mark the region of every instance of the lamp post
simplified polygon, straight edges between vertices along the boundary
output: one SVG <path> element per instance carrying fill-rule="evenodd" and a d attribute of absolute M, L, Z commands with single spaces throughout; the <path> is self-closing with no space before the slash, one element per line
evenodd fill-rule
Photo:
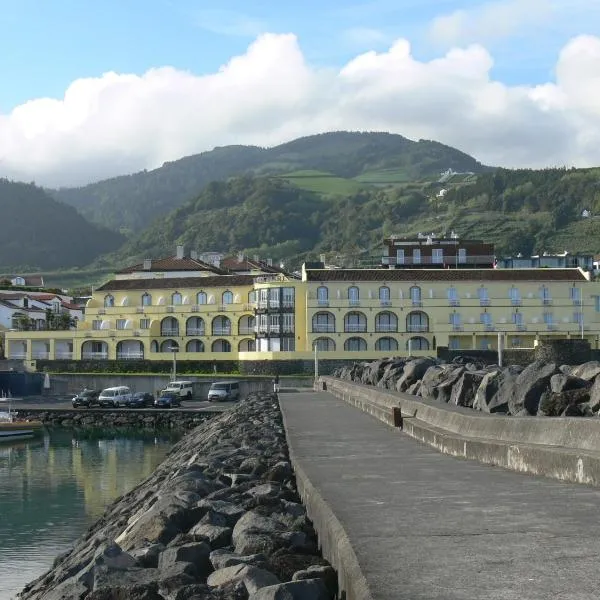
<path fill-rule="evenodd" d="M 314 378 L 315 384 L 317 383 L 319 375 L 318 353 L 318 344 L 316 340 L 313 345 L 314 347 Z"/>
<path fill-rule="evenodd" d="M 584 322 L 583 301 L 583 289 L 580 293 L 580 319 L 581 337 L 582 341 L 584 338 Z"/>
<path fill-rule="evenodd" d="M 170 349 L 173 354 L 172 381 L 176 380 L 176 356 L 179 349 L 177 346 L 171 346 Z"/>

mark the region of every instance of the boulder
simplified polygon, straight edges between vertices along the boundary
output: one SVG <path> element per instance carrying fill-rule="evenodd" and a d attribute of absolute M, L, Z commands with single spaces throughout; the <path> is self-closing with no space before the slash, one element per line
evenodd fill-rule
<path fill-rule="evenodd" d="M 323 579 L 308 579 L 306 580 L 293 581 L 272 586 L 264 587 L 249 596 L 249 600 L 332 600 Z"/>
<path fill-rule="evenodd" d="M 589 402 L 590 399 L 589 390 L 585 388 L 567 390 L 560 392 L 555 392 L 548 390 L 542 393 L 539 403 L 537 416 L 559 416 L 564 414 L 567 409 L 572 406 L 577 406 Z M 582 416 L 587 412 L 585 408 L 574 410 L 573 416 Z"/>
<path fill-rule="evenodd" d="M 512 392 L 508 400 L 510 413 L 516 415 L 524 410 L 530 415 L 536 415 L 538 410 L 539 403 L 541 395 L 549 386 L 551 377 L 560 372 L 556 363 L 547 363 L 540 361 L 535 361 L 529 365 L 519 374 L 513 387 Z"/>
<path fill-rule="evenodd" d="M 331 598 L 337 598 L 338 594 L 338 579 L 336 571 L 330 566 L 315 565 L 304 570 L 298 571 L 292 576 L 292 581 L 311 579 L 322 579 L 326 586 Z"/>
<path fill-rule="evenodd" d="M 483 379 L 488 374 L 483 371 L 473 371 L 465 370 L 457 381 L 453 386 L 449 401 L 449 403 L 458 406 L 473 407 L 477 392 Z"/>
<path fill-rule="evenodd" d="M 279 579 L 272 573 L 266 570 L 250 565 L 239 564 L 214 571 L 208 578 L 207 583 L 209 587 L 224 587 L 239 582 L 243 583 L 248 593 L 251 594 L 264 587 L 276 585 L 280 583 Z"/>
<path fill-rule="evenodd" d="M 225 549 L 218 549 L 210 553 L 210 561 L 214 569 L 217 570 L 236 565 L 251 565 L 262 568 L 265 568 L 267 563 L 267 557 L 263 554 L 240 555 Z"/>
<path fill-rule="evenodd" d="M 588 380 L 571 375 L 568 375 L 561 372 L 552 376 L 550 380 L 550 387 L 552 392 L 557 393 L 575 389 L 588 388 L 592 385 Z"/>
<path fill-rule="evenodd" d="M 464 367 L 458 367 L 455 365 L 447 364 L 445 365 L 437 365 L 429 367 L 422 377 L 421 383 L 420 394 L 423 398 L 432 399 L 437 399 L 440 392 L 439 387 L 443 384 L 449 381 L 452 383 L 458 379 L 464 370 Z"/>
<path fill-rule="evenodd" d="M 161 571 L 165 571 L 169 569 L 176 563 L 190 563 L 194 565 L 199 576 L 206 576 L 210 571 L 212 567 L 209 558 L 211 550 L 210 546 L 204 542 L 195 542 L 167 548 L 159 555 L 158 567 Z"/>
<path fill-rule="evenodd" d="M 189 533 L 196 541 L 206 541 L 212 550 L 228 546 L 231 542 L 232 532 L 232 528 L 224 526 L 214 525 L 200 522 L 189 531 Z"/>
<path fill-rule="evenodd" d="M 381 377 L 377 383 L 377 386 L 386 389 L 395 389 L 397 380 L 402 376 L 403 370 L 406 363 L 406 359 L 391 359 L 386 366 Z"/>
<path fill-rule="evenodd" d="M 401 377 L 396 381 L 396 391 L 404 392 L 412 385 L 423 378 L 428 369 L 436 364 L 435 360 L 428 358 L 420 358 L 416 359 L 410 360 L 405 364 Z"/>
<path fill-rule="evenodd" d="M 569 374 L 575 377 L 589 381 L 595 380 L 595 379 L 600 373 L 600 361 L 590 361 L 580 365 L 574 366 Z"/>
<path fill-rule="evenodd" d="M 272 518 L 263 516 L 255 511 L 248 511 L 244 516 L 239 519 L 234 528 L 232 538 L 236 553 L 241 554 L 253 554 L 263 552 L 270 554 L 278 547 L 277 536 L 286 530 L 282 523 Z"/>
<path fill-rule="evenodd" d="M 234 503 L 221 500 L 203 499 L 198 503 L 198 507 L 205 508 L 221 515 L 225 518 L 225 525 L 229 527 L 233 527 L 239 518 L 246 512 L 244 508 Z"/>

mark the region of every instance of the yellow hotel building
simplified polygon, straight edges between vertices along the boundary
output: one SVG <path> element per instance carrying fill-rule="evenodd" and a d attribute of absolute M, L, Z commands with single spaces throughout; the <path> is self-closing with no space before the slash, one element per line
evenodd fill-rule
<path fill-rule="evenodd" d="M 311 360 L 315 346 L 322 358 L 341 360 L 369 359 L 392 355 L 433 355 L 439 346 L 459 350 L 496 349 L 500 333 L 507 347 L 531 348 L 542 338 L 585 338 L 598 349 L 600 336 L 600 285 L 579 268 L 505 269 L 483 268 L 417 268 L 327 269 L 320 263 L 304 265 L 301 276 L 295 277 L 263 263 L 241 260 L 237 269 L 211 265 L 185 255 L 180 248 L 176 256 L 129 267 L 95 290 L 76 329 L 68 331 L 10 331 L 5 334 L 5 357 L 30 361 L 49 360 L 97 361 L 116 360 L 171 361 L 175 349 L 178 361 L 213 361 Z"/>

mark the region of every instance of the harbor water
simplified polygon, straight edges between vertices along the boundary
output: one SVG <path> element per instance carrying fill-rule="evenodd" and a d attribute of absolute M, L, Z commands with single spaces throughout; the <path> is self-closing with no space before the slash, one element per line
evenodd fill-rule
<path fill-rule="evenodd" d="M 14 599 L 24 585 L 41 575 L 50 568 L 55 557 L 70 548 L 74 541 L 95 521 L 100 517 L 112 500 L 128 491 L 149 475 L 163 459 L 175 441 L 176 437 L 138 434 L 110 433 L 99 431 L 78 432 L 67 430 L 51 431 L 40 439 L 0 444 L 0 600 Z"/>

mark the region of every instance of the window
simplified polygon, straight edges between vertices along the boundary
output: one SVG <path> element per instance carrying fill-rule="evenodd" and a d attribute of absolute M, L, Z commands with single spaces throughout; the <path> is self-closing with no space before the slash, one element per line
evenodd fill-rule
<path fill-rule="evenodd" d="M 570 290 L 570 299 L 572 300 L 573 304 L 579 304 L 581 301 L 581 289 L 576 287 L 571 287 Z"/>
<path fill-rule="evenodd" d="M 430 347 L 429 342 L 426 338 L 420 337 L 411 337 L 406 344 L 406 349 L 410 351 L 429 350 Z"/>
<path fill-rule="evenodd" d="M 359 303 L 359 297 L 360 299 L 359 291 L 358 287 L 354 286 L 352 286 L 348 288 L 348 296 L 349 302 L 351 305 L 355 305 Z"/>
<path fill-rule="evenodd" d="M 178 292 L 176 292 L 172 294 L 171 300 L 171 304 L 174 305 L 181 305 L 182 303 L 182 295 Z"/>
<path fill-rule="evenodd" d="M 248 293 L 248 303 L 251 304 L 255 303 L 257 300 L 257 294 L 255 290 L 253 290 Z"/>
<path fill-rule="evenodd" d="M 218 316 L 213 319 L 212 324 L 212 335 L 231 335 L 231 323 L 230 319 L 224 316 Z"/>
<path fill-rule="evenodd" d="M 583 313 L 579 311 L 577 311 L 573 313 L 573 322 L 576 323 L 581 326 L 582 324 L 583 326 Z"/>
<path fill-rule="evenodd" d="M 543 315 L 543 320 L 546 325 L 548 325 L 552 326 L 554 321 L 552 312 L 544 312 Z"/>
<path fill-rule="evenodd" d="M 283 316 L 283 333 L 294 333 L 295 329 L 295 315 L 292 313 L 284 313 Z"/>
<path fill-rule="evenodd" d="M 450 337 L 449 342 L 449 346 L 451 350 L 456 350 L 460 349 L 460 339 L 457 337 Z"/>
<path fill-rule="evenodd" d="M 200 305 L 206 305 L 207 303 L 207 294 L 204 292 L 199 292 L 197 295 L 197 304 Z"/>
<path fill-rule="evenodd" d="M 205 335 L 205 324 L 203 319 L 199 317 L 189 317 L 186 322 L 186 335 L 189 336 Z"/>
<path fill-rule="evenodd" d="M 480 321 L 483 325 L 487 327 L 491 327 L 492 325 L 492 317 L 491 313 L 485 312 L 480 314 Z"/>
<path fill-rule="evenodd" d="M 349 312 L 344 318 L 344 332 L 367 332 L 367 323 L 365 315 L 361 313 L 357 312 Z"/>
<path fill-rule="evenodd" d="M 379 299 L 381 304 L 384 305 L 390 305 L 391 303 L 391 295 L 390 288 L 386 286 L 383 286 L 379 288 Z"/>
<path fill-rule="evenodd" d="M 95 330 L 101 330 L 102 320 L 93 320 L 92 323 L 92 329 Z"/>
<path fill-rule="evenodd" d="M 544 304 L 550 304 L 551 302 L 551 298 L 550 291 L 548 287 L 544 285 L 540 289 L 540 298 Z"/>
<path fill-rule="evenodd" d="M 421 288 L 417 286 L 412 286 L 410 289 L 410 297 L 413 305 L 417 305 L 420 306 L 421 304 L 421 297 L 422 299 L 421 292 Z"/>
<path fill-rule="evenodd" d="M 154 339 L 151 343 L 151 352 L 159 352 L 159 346 L 157 341 L 155 340 Z"/>
<path fill-rule="evenodd" d="M 204 352 L 204 343 L 200 340 L 192 340 L 187 343 L 186 347 L 186 351 L 189 352 Z"/>
<path fill-rule="evenodd" d="M 335 333 L 335 317 L 332 313 L 326 312 L 319 312 L 314 315 L 312 319 L 312 328 L 313 332 L 318 333 Z"/>
<path fill-rule="evenodd" d="M 324 338 L 317 338 L 314 343 L 314 347 L 316 347 L 317 351 L 321 352 L 322 351 L 335 351 L 336 347 L 334 340 L 330 338 L 322 337 Z"/>
<path fill-rule="evenodd" d="M 375 348 L 378 351 L 398 351 L 398 345 L 397 341 L 393 338 L 389 337 L 380 338 L 376 341 Z"/>
<path fill-rule="evenodd" d="M 462 248 L 458 248 L 458 262 L 462 264 L 466 263 L 467 261 L 467 253 L 466 249 Z"/>
<path fill-rule="evenodd" d="M 516 313 L 512 313 L 511 317 L 512 321 L 513 324 L 519 327 L 523 327 L 523 314 L 518 312 L 514 312 Z"/>
<path fill-rule="evenodd" d="M 212 345 L 212 351 L 215 352 L 231 352 L 231 345 L 229 341 L 225 340 L 216 340 Z"/>
<path fill-rule="evenodd" d="M 148 293 L 144 293 L 142 296 L 141 300 L 142 302 L 142 306 L 151 306 L 152 302 L 152 296 Z"/>
<path fill-rule="evenodd" d="M 478 296 L 481 305 L 485 306 L 489 305 L 489 296 L 488 289 L 484 287 L 480 287 L 479 289 L 478 287 Z"/>
<path fill-rule="evenodd" d="M 127 320 L 125 319 L 117 319 L 116 322 L 116 329 L 118 330 L 122 330 L 126 329 L 127 324 Z"/>
<path fill-rule="evenodd" d="M 455 329 L 459 329 L 461 326 L 461 317 L 460 313 L 452 312 L 449 316 L 449 322 L 451 326 Z"/>
<path fill-rule="evenodd" d="M 233 298 L 234 300 L 233 293 L 230 291 L 225 291 L 222 295 L 222 304 L 225 305 L 233 304 Z"/>
<path fill-rule="evenodd" d="M 279 333 L 280 331 L 280 315 L 278 314 L 273 314 L 269 315 L 269 331 L 275 333 Z"/>
<path fill-rule="evenodd" d="M 280 288 L 271 288 L 269 291 L 269 307 L 272 308 L 279 308 L 280 306 Z"/>
<path fill-rule="evenodd" d="M 419 249 L 414 249 L 413 252 L 413 264 L 420 264 L 421 262 L 421 250 Z"/>
<path fill-rule="evenodd" d="M 291 352 L 295 351 L 295 338 L 293 337 L 288 337 L 286 338 L 282 338 L 281 341 L 281 351 L 286 352 Z"/>
<path fill-rule="evenodd" d="M 294 307 L 295 303 L 295 288 L 291 287 L 284 287 L 282 292 L 283 300 L 283 308 L 290 308 Z"/>
<path fill-rule="evenodd" d="M 327 306 L 328 304 L 328 288 L 324 286 L 320 286 L 317 290 L 317 300 L 319 305 L 322 305 Z"/>
<path fill-rule="evenodd" d="M 344 351 L 367 351 L 367 346 L 366 342 L 363 338 L 355 337 L 347 339 L 344 345 Z"/>
<path fill-rule="evenodd" d="M 161 322 L 161 336 L 179 336 L 179 324 L 178 320 L 173 317 L 165 317 Z"/>
<path fill-rule="evenodd" d="M 443 264 L 443 249 L 434 249 L 436 248 L 432 249 L 432 263 L 435 264 Z"/>
<path fill-rule="evenodd" d="M 521 303 L 521 299 L 520 292 L 518 288 L 512 287 L 509 292 L 509 297 L 511 301 L 512 305 L 520 305 Z"/>
<path fill-rule="evenodd" d="M 448 299 L 451 305 L 457 305 L 459 302 L 458 291 L 455 287 L 452 287 L 448 288 L 447 293 Z"/>
<path fill-rule="evenodd" d="M 595 310 L 596 312 L 600 312 L 600 296 L 594 296 L 594 300 Z"/>
<path fill-rule="evenodd" d="M 404 249 L 397 249 L 396 252 L 396 264 L 400 265 L 405 263 L 405 256 Z"/>
<path fill-rule="evenodd" d="M 375 332 L 397 332 L 398 328 L 398 323 L 397 318 L 395 314 L 390 312 L 381 312 L 376 316 L 375 321 Z"/>
<path fill-rule="evenodd" d="M 149 329 L 150 327 L 150 319 L 146 318 L 144 319 L 140 319 L 139 324 L 139 328 L 142 329 Z"/>
<path fill-rule="evenodd" d="M 408 332 L 423 332 L 429 330 L 428 316 L 426 313 L 419 311 L 408 313 L 406 320 L 406 326 Z"/>
<path fill-rule="evenodd" d="M 114 307 L 114 298 L 113 296 L 109 294 L 110 295 L 105 296 L 104 301 L 104 307 Z"/>

